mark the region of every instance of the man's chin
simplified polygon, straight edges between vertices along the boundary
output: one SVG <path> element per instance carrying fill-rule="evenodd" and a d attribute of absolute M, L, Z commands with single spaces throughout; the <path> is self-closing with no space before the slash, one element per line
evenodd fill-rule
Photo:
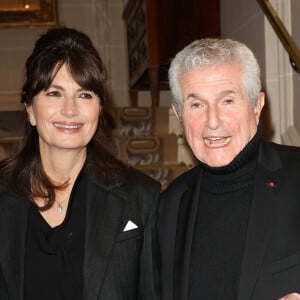
<path fill-rule="evenodd" d="M 217 159 L 216 161 L 215 156 L 213 159 L 209 159 L 204 161 L 202 160 L 201 160 L 202 162 L 210 167 L 218 168 L 219 167 L 224 167 L 228 165 L 232 162 L 233 159 L 229 158 L 227 159 L 221 158 L 223 159 Z"/>

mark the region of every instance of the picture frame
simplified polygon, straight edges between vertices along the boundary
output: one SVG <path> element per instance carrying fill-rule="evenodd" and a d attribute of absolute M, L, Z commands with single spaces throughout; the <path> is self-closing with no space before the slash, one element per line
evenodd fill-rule
<path fill-rule="evenodd" d="M 276 11 L 269 0 L 257 0 L 263 11 L 277 35 L 289 55 L 292 67 L 298 72 L 300 72 L 300 51 L 297 45 L 288 31 L 278 15 Z"/>
<path fill-rule="evenodd" d="M 0 28 L 11 27 L 26 27 L 49 26 L 54 26 L 58 24 L 57 0 L 4 0 L 0 2 Z"/>

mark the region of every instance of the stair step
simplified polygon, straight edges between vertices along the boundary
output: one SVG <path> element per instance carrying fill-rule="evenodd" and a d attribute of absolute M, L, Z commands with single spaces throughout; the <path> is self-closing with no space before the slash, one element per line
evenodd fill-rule
<path fill-rule="evenodd" d="M 178 158 L 178 154 L 177 135 L 166 135 L 162 136 L 154 135 L 150 135 L 148 136 L 129 136 L 125 137 L 117 136 L 113 137 L 118 157 L 129 164 L 134 166 L 138 165 L 155 164 L 160 164 L 164 163 L 166 164 L 177 163 Z"/>
<path fill-rule="evenodd" d="M 116 121 L 116 126 L 113 131 L 113 135 L 118 136 L 148 135 L 166 135 L 170 133 L 175 133 L 176 130 L 170 129 L 171 124 L 170 121 L 170 113 L 173 114 L 169 107 L 118 107 L 113 110 L 114 117 Z"/>

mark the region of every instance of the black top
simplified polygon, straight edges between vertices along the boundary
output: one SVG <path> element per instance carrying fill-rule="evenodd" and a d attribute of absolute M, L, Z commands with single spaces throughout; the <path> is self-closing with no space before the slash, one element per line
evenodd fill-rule
<path fill-rule="evenodd" d="M 25 300 L 64 300 L 68 299 L 73 300 L 81 300 L 83 292 L 82 285 L 85 220 L 85 176 L 82 171 L 74 185 L 71 195 L 65 218 L 62 224 L 53 228 L 49 225 L 41 215 L 35 205 L 31 204 L 29 215 L 26 247 L 25 268 Z"/>
<path fill-rule="evenodd" d="M 201 164 L 203 170 L 203 174 L 197 214 L 192 245 L 188 300 L 210 299 L 211 300 L 232 300 L 237 299 L 238 284 L 246 234 L 256 167 L 258 159 L 258 151 L 261 138 L 261 130 L 255 136 L 239 155 L 228 166 L 217 168 Z"/>

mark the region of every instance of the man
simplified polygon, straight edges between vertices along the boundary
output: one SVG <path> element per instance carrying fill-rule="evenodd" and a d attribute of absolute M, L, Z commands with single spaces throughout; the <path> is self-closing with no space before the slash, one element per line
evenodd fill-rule
<path fill-rule="evenodd" d="M 162 195 L 159 228 L 162 257 L 163 300 L 250 300 L 299 299 L 300 285 L 300 149 L 291 147 L 262 142 L 262 127 L 260 117 L 264 104 L 264 94 L 261 90 L 260 70 L 254 55 L 244 44 L 227 39 L 204 39 L 193 42 L 177 54 L 171 64 L 169 72 L 170 85 L 173 98 L 173 108 L 180 121 L 187 141 L 195 156 L 199 161 L 199 165 L 177 178 Z"/>

